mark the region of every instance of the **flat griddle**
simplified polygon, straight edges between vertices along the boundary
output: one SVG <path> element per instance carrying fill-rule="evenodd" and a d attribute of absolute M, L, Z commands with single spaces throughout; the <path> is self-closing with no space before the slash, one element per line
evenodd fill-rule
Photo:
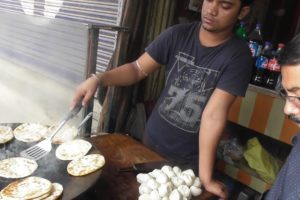
<path fill-rule="evenodd" d="M 30 176 L 37 176 L 45 178 L 53 182 L 57 182 L 63 185 L 64 191 L 63 190 L 62 200 L 68 200 L 73 199 L 86 191 L 97 181 L 101 174 L 102 170 L 98 170 L 92 173 L 85 176 L 77 177 L 72 176 L 67 173 L 67 164 L 71 161 L 63 161 L 56 158 L 55 153 L 56 149 L 59 145 L 53 144 L 51 152 L 44 157 L 37 161 L 38 165 L 37 170 Z M 6 144 L 0 144 L 0 160 L 7 158 L 18 156 L 21 151 L 37 143 L 28 143 L 22 142 L 14 139 Z M 0 190 L 13 181 L 18 179 L 9 179 L 0 177 Z M 95 153 L 100 153 L 100 151 L 93 146 L 92 147 L 88 154 Z M 0 124 L 1 125 L 5 125 L 14 128 L 22 123 L 13 123 L 11 124 Z"/>

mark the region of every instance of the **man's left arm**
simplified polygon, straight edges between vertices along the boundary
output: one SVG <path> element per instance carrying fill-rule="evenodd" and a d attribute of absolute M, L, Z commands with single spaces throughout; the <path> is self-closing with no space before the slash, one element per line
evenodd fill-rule
<path fill-rule="evenodd" d="M 214 161 L 215 163 L 216 150 L 224 128 L 226 124 L 228 112 L 230 107 L 234 101 L 236 96 L 233 95 L 223 90 L 216 88 L 212 94 L 203 112 L 201 120 L 201 124 L 199 132 L 199 175 L 202 182 L 204 186 L 207 191 L 216 195 L 223 199 L 227 199 L 228 195 L 225 186 L 221 183 L 213 179 Z"/>

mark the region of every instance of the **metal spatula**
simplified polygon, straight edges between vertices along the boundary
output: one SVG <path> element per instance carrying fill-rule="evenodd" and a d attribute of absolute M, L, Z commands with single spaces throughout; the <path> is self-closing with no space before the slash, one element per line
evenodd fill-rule
<path fill-rule="evenodd" d="M 66 116 L 63 120 L 53 132 L 50 136 L 37 144 L 29 148 L 22 151 L 21 151 L 20 155 L 23 157 L 35 160 L 38 160 L 46 155 L 51 151 L 52 147 L 52 139 L 65 124 L 68 121 L 78 114 L 77 113 L 81 110 L 81 103 L 79 104 L 77 104 Z"/>

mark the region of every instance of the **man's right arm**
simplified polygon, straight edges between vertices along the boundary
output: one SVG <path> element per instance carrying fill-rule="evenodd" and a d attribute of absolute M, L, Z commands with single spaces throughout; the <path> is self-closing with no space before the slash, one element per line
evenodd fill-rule
<path fill-rule="evenodd" d="M 98 85 L 107 86 L 128 86 L 133 84 L 145 78 L 149 74 L 153 72 L 162 65 L 160 65 L 147 53 L 142 54 L 137 60 L 131 63 L 128 63 L 118 67 L 106 72 L 96 74 L 97 77 L 91 77 L 86 80 L 77 87 L 73 100 L 71 104 L 72 109 L 83 97 L 82 104 L 84 107 L 88 102 L 93 96 L 97 89 Z"/>

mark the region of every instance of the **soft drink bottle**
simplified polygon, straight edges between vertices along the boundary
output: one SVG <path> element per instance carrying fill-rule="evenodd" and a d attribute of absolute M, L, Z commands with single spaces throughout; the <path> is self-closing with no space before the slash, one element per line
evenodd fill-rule
<path fill-rule="evenodd" d="M 263 43 L 263 39 L 261 31 L 261 24 L 257 23 L 256 26 L 249 35 L 249 47 L 251 51 L 251 53 L 253 58 L 257 58 L 260 54 L 262 50 L 264 42 Z"/>
<path fill-rule="evenodd" d="M 243 39 L 247 40 L 247 35 L 245 27 L 245 23 L 242 21 L 240 21 L 239 27 L 236 29 L 235 34 L 239 37 Z"/>
<path fill-rule="evenodd" d="M 265 85 L 266 87 L 271 89 L 275 89 L 279 75 L 280 75 L 280 66 L 278 63 L 278 58 L 282 51 L 285 45 L 283 43 L 279 43 L 278 46 L 277 50 L 272 52 L 272 57 L 269 59 L 266 71 L 266 77 Z"/>
<path fill-rule="evenodd" d="M 265 74 L 268 63 L 268 61 L 272 54 L 272 44 L 269 42 L 265 42 L 265 45 L 263 50 L 262 51 L 261 55 L 256 59 L 255 66 L 255 70 L 254 75 L 252 79 L 252 83 L 259 86 L 264 86 L 265 81 Z"/>

